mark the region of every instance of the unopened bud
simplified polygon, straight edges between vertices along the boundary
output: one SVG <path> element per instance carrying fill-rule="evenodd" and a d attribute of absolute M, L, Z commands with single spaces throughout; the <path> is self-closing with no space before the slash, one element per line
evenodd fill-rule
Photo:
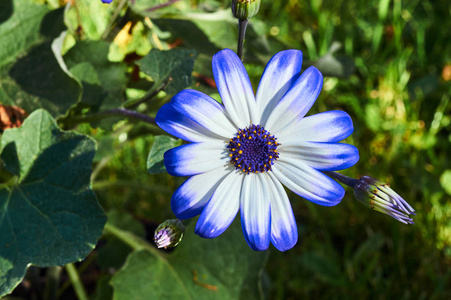
<path fill-rule="evenodd" d="M 245 20 L 253 17 L 258 13 L 260 6 L 260 0 L 232 0 L 232 6 L 231 6 L 233 14 L 235 17 L 241 20 Z"/>
<path fill-rule="evenodd" d="M 410 215 L 416 215 L 414 210 L 405 200 L 389 187 L 389 183 L 384 183 L 368 176 L 363 176 L 358 181 L 354 188 L 354 195 L 356 199 L 372 209 L 388 215 L 397 220 L 405 224 L 414 224 L 413 220 L 410 217 Z"/>
<path fill-rule="evenodd" d="M 154 241 L 157 247 L 160 248 L 175 247 L 182 239 L 184 234 L 185 228 L 183 224 L 180 220 L 176 219 L 171 219 L 165 221 L 159 225 L 155 231 L 154 236 Z"/>

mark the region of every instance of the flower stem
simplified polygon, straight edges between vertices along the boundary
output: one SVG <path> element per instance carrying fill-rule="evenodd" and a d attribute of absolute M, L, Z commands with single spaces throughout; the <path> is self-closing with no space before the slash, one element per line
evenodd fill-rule
<path fill-rule="evenodd" d="M 358 182 L 358 180 L 350 177 L 348 177 L 339 173 L 331 171 L 326 171 L 322 172 L 329 176 L 344 184 L 345 184 L 352 188 L 355 188 L 355 186 Z"/>
<path fill-rule="evenodd" d="M 248 22 L 248 19 L 244 19 L 244 20 L 239 19 L 239 32 L 237 50 L 237 54 L 239 58 L 243 61 L 243 48 L 246 30 Z"/>
<path fill-rule="evenodd" d="M 114 236 L 134 250 L 137 251 L 145 249 L 150 252 L 157 257 L 161 258 L 164 254 L 156 248 L 152 246 L 146 241 L 127 231 L 121 229 L 109 223 L 107 223 L 104 228 L 104 232 Z"/>
<path fill-rule="evenodd" d="M 73 264 L 69 262 L 65 267 L 76 294 L 78 299 L 81 300 L 88 300 L 88 296 L 87 295 L 84 287 L 81 281 L 77 270 Z"/>
<path fill-rule="evenodd" d="M 171 0 L 165 3 L 161 4 L 160 4 L 150 8 L 146 9 L 146 12 L 149 12 L 157 10 L 168 6 L 181 0 Z"/>

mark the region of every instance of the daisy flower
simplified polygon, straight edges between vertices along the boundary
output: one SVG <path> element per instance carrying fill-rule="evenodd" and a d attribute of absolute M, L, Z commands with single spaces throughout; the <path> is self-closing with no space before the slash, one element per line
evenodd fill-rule
<path fill-rule="evenodd" d="M 301 74 L 302 52 L 298 50 L 289 50 L 278 53 L 267 63 L 255 96 L 244 65 L 233 51 L 226 49 L 214 55 L 212 63 L 214 76 L 223 105 L 201 92 L 190 89 L 181 91 L 158 111 L 155 121 L 163 130 L 190 143 L 168 150 L 163 157 L 167 172 L 174 176 L 191 176 L 174 193 L 171 200 L 172 209 L 178 219 L 186 219 L 201 214 L 194 229 L 197 234 L 205 238 L 215 238 L 225 231 L 240 211 L 243 234 L 250 247 L 255 250 L 266 250 L 271 242 L 280 251 L 288 250 L 296 244 L 298 237 L 296 222 L 289 200 L 283 185 L 302 197 L 319 205 L 334 206 L 344 197 L 344 189 L 336 182 L 321 172 L 345 169 L 355 164 L 359 160 L 358 150 L 354 146 L 337 142 L 343 140 L 353 132 L 352 120 L 348 114 L 342 111 L 331 111 L 305 117 L 321 91 L 323 80 L 322 74 L 314 67 L 309 68 Z"/>

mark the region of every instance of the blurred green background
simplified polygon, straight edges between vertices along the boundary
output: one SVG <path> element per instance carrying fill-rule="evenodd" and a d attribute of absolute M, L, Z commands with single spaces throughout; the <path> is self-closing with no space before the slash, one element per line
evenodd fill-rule
<path fill-rule="evenodd" d="M 250 23 L 246 37 L 244 61 L 255 90 L 266 64 L 272 55 L 284 49 L 301 49 L 304 55 L 304 67 L 315 64 L 325 75 L 323 91 L 309 114 L 338 109 L 348 112 L 354 121 L 355 132 L 345 141 L 358 147 L 361 161 L 342 173 L 355 178 L 366 175 L 391 183 L 391 187 L 416 209 L 415 226 L 404 225 L 382 214 L 370 210 L 355 200 L 349 187 L 343 201 L 335 207 L 317 206 L 290 192 L 290 198 L 299 228 L 299 242 L 292 250 L 282 253 L 271 247 L 263 274 L 263 289 L 268 299 L 449 299 L 451 295 L 451 115 L 451 2 L 447 0 L 280 0 L 276 1 L 262 0 L 260 12 Z M 237 25 L 229 10 L 230 0 L 183 0 L 157 10 L 145 11 L 150 7 L 167 2 L 162 0 L 137 0 L 133 10 L 125 11 L 116 9 L 123 1 L 116 0 L 108 7 L 98 5 L 94 0 L 75 0 L 76 5 L 66 12 L 65 23 L 69 32 L 62 51 L 67 51 L 78 40 L 105 40 L 111 43 L 109 57 L 110 61 L 133 62 L 154 48 L 164 50 L 176 47 L 195 49 L 199 55 L 194 66 L 193 87 L 218 98 L 212 79 L 211 58 L 220 48 L 236 48 Z M 166 134 L 157 127 L 133 121 L 112 122 L 111 130 L 87 124 L 71 125 L 70 117 L 58 120 L 64 129 L 72 128 L 94 137 L 98 142 L 92 186 L 110 219 L 121 219 L 125 227 L 144 236 L 143 232 L 124 216 L 129 214 L 144 224 L 150 240 L 156 225 L 173 216 L 170 207 L 172 192 L 185 180 L 164 174 L 148 175 L 146 163 L 155 135 Z M 96 264 L 105 270 L 119 269 L 127 252 L 118 242 L 103 239 L 94 253 L 79 267 L 81 274 Z M 106 286 L 109 276 L 96 273 L 98 284 L 90 283 L 89 290 L 97 290 L 95 299 L 107 299 L 110 292 Z M 153 101 L 138 107 L 138 111 L 154 116 L 159 107 L 171 97 L 162 92 Z M 126 100 L 138 99 L 145 91 L 136 84 L 127 83 Z M 53 8 L 61 7 L 68 1 L 36 0 Z M 110 257 L 105 244 L 112 245 L 121 253 Z M 117 21 L 109 25 L 107 20 L 118 11 Z M 130 63 L 126 73 L 133 78 L 135 69 Z M 114 24 L 112 31 L 104 29 Z"/>
<path fill-rule="evenodd" d="M 342 173 L 356 178 L 367 175 L 386 181 L 418 211 L 413 226 L 404 225 L 382 214 L 369 210 L 354 199 L 349 188 L 345 197 L 337 207 L 319 207 L 291 193 L 290 197 L 298 224 L 301 239 L 294 248 L 282 254 L 273 248 L 266 265 L 265 281 L 270 287 L 268 299 L 387 299 L 445 299 L 451 297 L 451 107 L 449 103 L 451 91 L 451 3 L 446 0 L 370 0 L 291 0 L 263 1 L 257 18 L 251 20 L 245 46 L 245 62 L 255 90 L 267 60 L 278 51 L 293 48 L 303 50 L 305 65 L 320 64 L 326 76 L 323 91 L 309 114 L 335 109 L 346 110 L 352 117 L 356 132 L 346 141 L 357 146 L 360 152 L 360 163 Z M 113 154 L 99 173 L 99 180 L 94 186 L 104 206 L 129 211 L 143 219 L 158 223 L 172 217 L 169 205 L 171 193 L 184 180 L 167 176 L 146 174 L 146 157 L 152 141 L 145 137 L 134 138 L 132 129 L 126 143 L 117 143 Z M 191 39 L 182 32 L 169 38 L 168 43 L 184 38 L 184 46 L 193 47 L 200 52 L 195 71 L 211 78 L 210 66 L 212 46 L 205 41 Z M 196 11 L 214 12 L 228 6 L 230 1 L 191 1 L 190 8 Z M 237 29 L 231 25 L 232 35 L 210 37 L 218 48 L 224 44 L 234 46 Z M 197 76 L 198 88 L 213 94 L 215 89 L 207 88 Z M 155 22 L 163 27 L 165 21 Z"/>

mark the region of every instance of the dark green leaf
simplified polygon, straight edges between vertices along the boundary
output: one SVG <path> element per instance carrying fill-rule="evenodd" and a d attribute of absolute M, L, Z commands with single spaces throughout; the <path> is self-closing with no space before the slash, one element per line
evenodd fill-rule
<path fill-rule="evenodd" d="M 164 153 L 168 150 L 177 146 L 181 145 L 181 140 L 174 139 L 168 136 L 156 136 L 147 160 L 147 169 L 150 174 L 155 174 L 162 173 L 166 171 L 164 164 Z"/>
<path fill-rule="evenodd" d="M 219 237 L 211 240 L 204 239 L 194 234 L 194 222 L 188 227 L 184 238 L 174 252 L 168 255 L 155 256 L 145 250 L 132 253 L 121 271 L 115 274 L 111 282 L 113 286 L 115 299 L 212 299 L 262 299 L 262 292 L 260 288 L 261 274 L 267 252 L 256 252 L 250 249 L 243 237 L 239 221 L 235 221 L 226 232 Z"/>
<path fill-rule="evenodd" d="M 64 115 L 74 104 L 78 102 L 81 91 L 80 84 L 75 79 L 70 77 L 61 67 L 56 58 L 52 50 L 50 40 L 35 47 L 25 56 L 21 58 L 13 65 L 9 65 L 0 67 L 0 97 L 4 103 L 19 106 L 29 113 L 39 108 L 43 108 L 49 111 L 55 118 Z"/>
<path fill-rule="evenodd" d="M 174 94 L 183 89 L 191 85 L 192 81 L 191 74 L 193 70 L 194 63 L 197 57 L 197 53 L 192 50 L 179 48 L 166 51 L 161 51 L 156 49 L 152 49 L 147 56 L 146 56 L 138 62 L 142 72 L 150 76 L 154 79 L 156 88 L 158 88 L 164 83 L 169 80 L 169 84 L 166 86 L 165 91 L 170 94 Z"/>
<path fill-rule="evenodd" d="M 0 28 L 0 39 L 1 43 L 0 52 L 0 66 L 11 61 L 21 53 L 34 44 L 38 42 L 41 36 L 40 31 L 42 19 L 50 11 L 46 5 L 40 5 L 30 0 L 2 0 L 0 3 L 0 22 L 2 22 Z"/>
<path fill-rule="evenodd" d="M 80 41 L 65 54 L 64 59 L 71 73 L 79 79 L 83 85 L 83 90 L 82 103 L 92 106 L 94 111 L 112 108 L 116 108 L 122 103 L 125 86 L 127 81 L 126 72 L 126 65 L 123 63 L 113 63 L 108 60 L 109 44 L 103 41 Z"/>
<path fill-rule="evenodd" d="M 31 263 L 40 266 L 48 266 L 61 265 L 83 259 L 94 247 L 101 234 L 106 218 L 90 186 L 91 165 L 95 150 L 95 143 L 85 136 L 72 132 L 64 132 L 59 129 L 50 114 L 43 110 L 37 110 L 28 117 L 20 128 L 9 129 L 4 132 L 1 143 L 2 147 L 1 157 L 7 170 L 16 176 L 15 181 L 6 188 L 0 189 L 0 295 L 4 295 L 17 285 L 25 273 L 27 265 Z"/>

